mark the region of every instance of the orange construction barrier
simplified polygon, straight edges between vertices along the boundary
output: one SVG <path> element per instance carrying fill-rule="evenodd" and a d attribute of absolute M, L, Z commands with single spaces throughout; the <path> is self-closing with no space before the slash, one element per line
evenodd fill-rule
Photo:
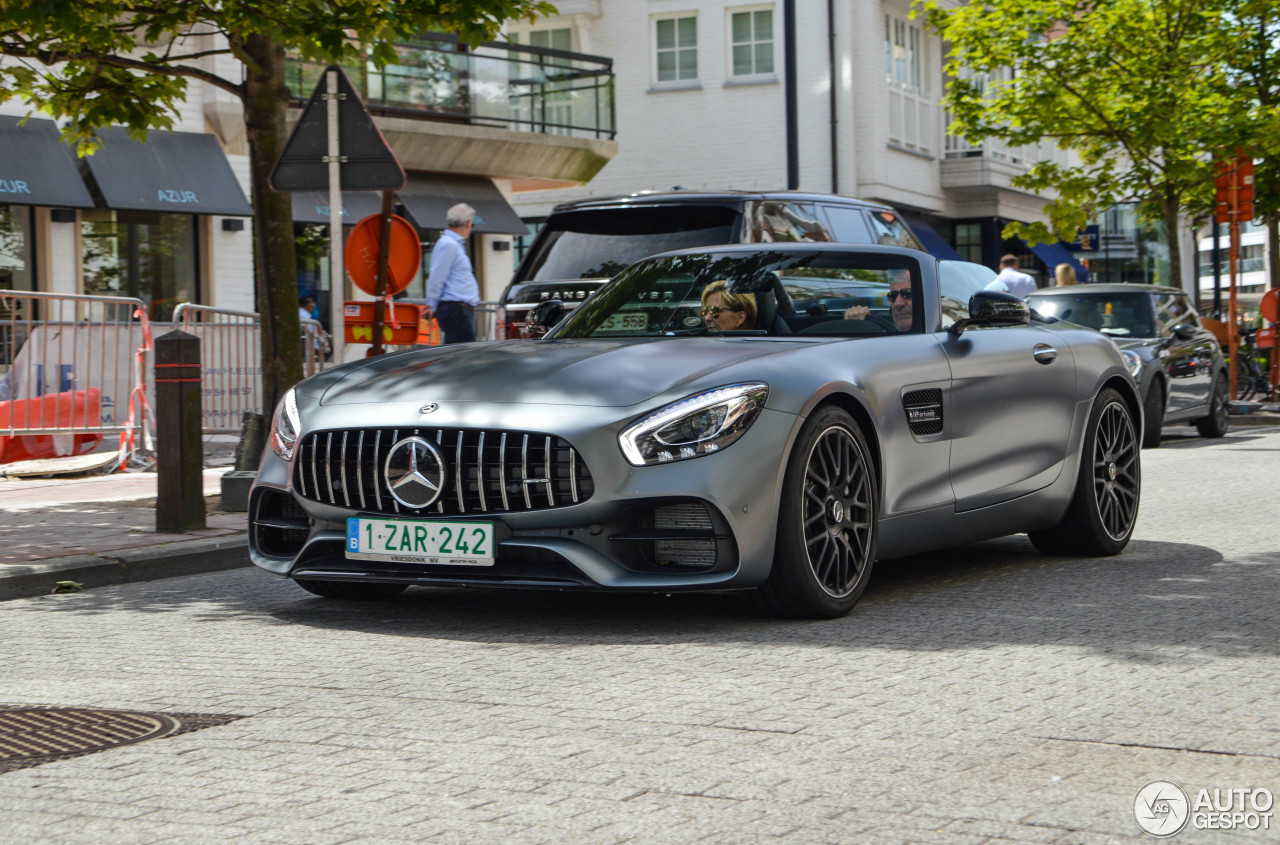
<path fill-rule="evenodd" d="M 97 388 L 44 395 L 34 399 L 0 401 L 0 428 L 69 428 L 101 425 L 101 396 Z M 12 436 L 0 436 L 0 463 L 59 457 L 53 435 L 16 435 Z M 75 434 L 72 455 L 80 455 L 93 450 L 103 439 L 101 434 Z"/>

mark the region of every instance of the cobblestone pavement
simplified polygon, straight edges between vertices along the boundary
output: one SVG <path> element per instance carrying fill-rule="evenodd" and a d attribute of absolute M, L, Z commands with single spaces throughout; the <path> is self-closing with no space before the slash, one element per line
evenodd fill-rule
<path fill-rule="evenodd" d="M 882 566 L 858 610 L 844 620 L 804 623 L 756 618 L 739 598 L 412 590 L 394 602 L 338 604 L 311 595 L 251 568 L 9 602 L 0 607 L 0 703 L 98 707 L 243 716 L 225 725 L 0 774 L 0 843 L 576 843 L 1106 843 L 1143 840 L 1130 809 L 1138 788 L 1155 779 L 1173 780 L 1187 790 L 1265 787 L 1280 794 L 1280 544 L 1275 526 L 1280 429 L 1240 429 L 1221 442 L 1172 437 L 1144 455 L 1145 493 L 1137 538 L 1121 558 L 1086 560 L 1042 557 L 1020 536 Z M 1275 842 L 1280 833 L 1185 830 L 1175 842 Z"/>

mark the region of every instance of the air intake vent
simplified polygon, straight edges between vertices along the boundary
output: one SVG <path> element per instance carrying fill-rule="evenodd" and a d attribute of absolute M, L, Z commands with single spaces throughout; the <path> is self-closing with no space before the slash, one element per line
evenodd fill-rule
<path fill-rule="evenodd" d="M 717 560 L 716 540 L 712 537 L 682 539 L 668 538 L 655 540 L 653 549 L 654 559 L 659 566 L 683 569 L 711 569 Z M 665 506 L 655 509 L 653 513 L 654 529 L 659 532 L 666 530 L 713 532 L 713 524 L 705 506 L 700 503 L 690 503 Z"/>
<path fill-rule="evenodd" d="M 943 432 L 942 389 L 934 388 L 907 392 L 903 398 L 904 409 L 911 433 L 918 436 L 934 435 Z"/>
<path fill-rule="evenodd" d="M 442 429 L 417 427 L 397 429 L 365 429 L 324 431 L 310 434 L 301 441 L 294 463 L 294 491 L 305 499 L 358 511 L 415 516 L 451 516 L 540 510 L 582 503 L 595 491 L 589 470 L 567 441 L 545 433 L 505 430 Z M 443 463 L 442 491 L 435 502 L 424 508 L 411 508 L 393 498 L 385 474 L 386 461 L 393 445 L 408 437 L 418 437 L 433 443 Z"/>

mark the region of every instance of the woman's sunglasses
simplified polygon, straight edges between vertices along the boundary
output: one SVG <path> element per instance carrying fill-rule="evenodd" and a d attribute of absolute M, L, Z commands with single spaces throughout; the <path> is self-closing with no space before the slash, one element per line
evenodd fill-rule
<path fill-rule="evenodd" d="M 742 310 L 723 306 L 705 306 L 701 308 L 701 314 L 703 317 L 710 316 L 713 318 L 717 318 L 722 311 L 731 311 L 736 312 Z"/>
<path fill-rule="evenodd" d="M 907 289 L 895 290 L 891 290 L 886 294 L 886 298 L 890 304 L 894 303 L 899 297 L 901 297 L 908 302 L 912 300 L 912 291 L 908 287 Z"/>

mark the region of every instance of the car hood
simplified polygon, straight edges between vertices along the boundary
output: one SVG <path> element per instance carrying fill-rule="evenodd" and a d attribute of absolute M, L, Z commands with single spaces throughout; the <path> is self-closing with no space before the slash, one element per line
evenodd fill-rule
<path fill-rule="evenodd" d="M 354 364 L 326 387 L 321 398 L 321 405 L 406 401 L 526 403 L 609 406 L 630 406 L 674 390 L 737 363 L 778 352 L 790 345 L 739 338 L 695 338 L 511 341 L 441 347 L 388 356 Z"/>

